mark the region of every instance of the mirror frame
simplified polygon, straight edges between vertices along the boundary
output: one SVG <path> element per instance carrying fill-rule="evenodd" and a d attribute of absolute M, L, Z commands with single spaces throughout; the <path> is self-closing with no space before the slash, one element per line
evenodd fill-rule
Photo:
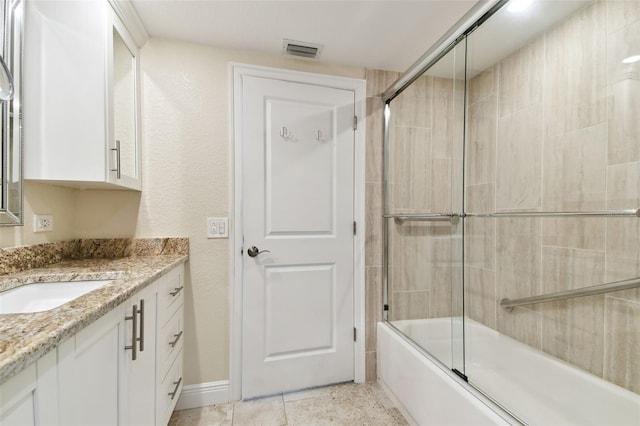
<path fill-rule="evenodd" d="M 0 174 L 0 226 L 10 226 L 23 225 L 24 221 L 23 202 L 23 160 L 22 156 L 23 136 L 23 92 L 24 22 L 24 0 L 1 0 L 2 14 L 2 24 L 1 31 L 3 36 L 2 55 L 10 72 L 14 78 L 14 95 L 12 100 L 2 102 L 1 111 L 2 122 L 0 152 L 2 159 Z M 15 173 L 13 182 L 9 186 L 9 173 Z M 12 123 L 17 112 L 18 123 Z M 14 51 L 16 45 L 18 41 L 18 51 Z"/>

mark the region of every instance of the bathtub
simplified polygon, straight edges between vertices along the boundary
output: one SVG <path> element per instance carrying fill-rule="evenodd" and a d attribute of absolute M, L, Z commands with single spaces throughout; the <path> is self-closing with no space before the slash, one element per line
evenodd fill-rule
<path fill-rule="evenodd" d="M 640 425 L 640 395 L 605 381 L 471 320 L 465 318 L 466 373 L 471 383 L 482 389 L 483 394 L 453 373 L 437 359 L 451 366 L 452 346 L 459 348 L 462 343 L 462 326 L 453 326 L 454 337 L 457 331 L 461 336 L 452 338 L 452 318 L 437 318 L 435 319 L 394 321 L 392 326 L 386 323 L 378 323 L 378 373 L 380 384 L 388 392 L 411 423 L 422 425 L 500 425 L 524 423 L 534 425 Z M 428 354 L 399 333 L 395 327 L 423 348 L 429 348 Z M 515 414 L 516 419 L 491 400 L 496 401 Z"/>

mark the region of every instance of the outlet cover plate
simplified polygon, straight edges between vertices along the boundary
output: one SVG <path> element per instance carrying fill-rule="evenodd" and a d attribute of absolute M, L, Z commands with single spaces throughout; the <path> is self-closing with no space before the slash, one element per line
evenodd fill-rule
<path fill-rule="evenodd" d="M 207 238 L 228 238 L 228 218 L 207 218 Z"/>
<path fill-rule="evenodd" d="M 44 232 L 48 232 L 53 231 L 53 215 L 39 215 L 37 214 L 33 216 L 33 233 Z"/>

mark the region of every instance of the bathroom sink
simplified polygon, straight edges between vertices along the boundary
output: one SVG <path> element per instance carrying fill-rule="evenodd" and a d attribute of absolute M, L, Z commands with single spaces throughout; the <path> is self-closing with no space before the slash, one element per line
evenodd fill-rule
<path fill-rule="evenodd" d="M 46 311 L 60 306 L 85 294 L 112 282 L 114 280 L 92 280 L 90 281 L 54 282 L 44 283 L 38 283 L 26 285 L 9 290 L 0 293 L 0 314 L 19 313 L 29 313 Z"/>

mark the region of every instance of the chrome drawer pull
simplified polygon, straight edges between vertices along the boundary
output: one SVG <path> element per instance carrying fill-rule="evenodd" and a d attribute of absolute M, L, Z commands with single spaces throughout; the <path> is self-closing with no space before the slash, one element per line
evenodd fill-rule
<path fill-rule="evenodd" d="M 139 312 L 140 316 L 140 331 L 138 340 L 139 342 L 139 350 L 140 352 L 144 351 L 144 319 L 145 315 L 144 304 L 144 299 L 140 299 L 140 308 L 138 312 Z"/>
<path fill-rule="evenodd" d="M 171 398 L 172 401 L 175 397 L 177 393 L 181 383 L 182 379 L 182 376 L 177 382 L 173 382 L 174 385 L 176 385 L 174 391 L 168 394 Z"/>
<path fill-rule="evenodd" d="M 140 311 L 137 309 L 137 305 L 133 305 L 132 314 L 131 316 L 125 316 L 125 320 L 132 320 L 133 324 L 132 325 L 132 345 L 123 347 L 126 350 L 132 350 L 132 359 L 134 362 L 137 358 L 137 351 L 136 342 L 139 340 L 137 334 L 138 326 L 137 315 Z"/>
<path fill-rule="evenodd" d="M 116 173 L 117 179 L 121 179 L 121 155 L 120 140 L 116 140 L 116 148 L 111 148 L 111 151 L 115 151 L 116 153 L 116 168 L 114 169 L 110 169 L 111 171 L 115 171 Z"/>
<path fill-rule="evenodd" d="M 183 290 L 184 286 L 182 286 L 175 288 L 174 291 L 170 292 L 171 297 L 172 296 L 176 296 L 177 295 Z"/>
<path fill-rule="evenodd" d="M 175 347 L 181 337 L 183 333 L 183 331 L 181 331 L 177 334 L 174 334 L 175 340 L 169 343 L 169 344 L 172 348 Z"/>

